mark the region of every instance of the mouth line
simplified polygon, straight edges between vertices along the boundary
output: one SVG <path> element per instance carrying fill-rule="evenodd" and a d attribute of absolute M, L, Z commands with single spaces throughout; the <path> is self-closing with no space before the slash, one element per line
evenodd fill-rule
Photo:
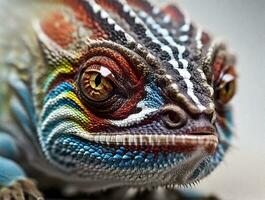
<path fill-rule="evenodd" d="M 218 143 L 218 138 L 215 132 L 211 129 L 201 128 L 203 129 L 198 129 L 188 132 L 185 134 L 181 134 L 177 135 L 173 134 L 134 134 L 130 135 L 126 134 L 123 135 L 119 134 L 111 134 L 107 135 L 105 134 L 97 135 L 85 134 L 80 137 L 96 143 L 109 146 L 123 146 L 129 150 L 142 150 L 146 152 L 173 152 L 186 153 L 198 150 L 199 149 L 204 150 L 210 154 L 214 154 Z"/>

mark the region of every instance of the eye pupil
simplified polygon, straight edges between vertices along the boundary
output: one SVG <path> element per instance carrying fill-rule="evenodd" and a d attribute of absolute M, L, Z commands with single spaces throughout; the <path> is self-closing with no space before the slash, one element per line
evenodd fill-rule
<path fill-rule="evenodd" d="M 231 82 L 225 83 L 218 94 L 217 98 L 221 100 L 220 101 L 224 104 L 228 103 L 232 98 L 234 96 L 235 90 L 235 82 L 233 81 L 229 81 Z"/>
<path fill-rule="evenodd" d="M 225 85 L 225 89 L 228 94 L 230 90 L 230 83 L 228 83 Z"/>
<path fill-rule="evenodd" d="M 98 74 L 95 79 L 95 84 L 97 88 L 101 83 L 101 81 L 102 77 L 101 74 Z"/>

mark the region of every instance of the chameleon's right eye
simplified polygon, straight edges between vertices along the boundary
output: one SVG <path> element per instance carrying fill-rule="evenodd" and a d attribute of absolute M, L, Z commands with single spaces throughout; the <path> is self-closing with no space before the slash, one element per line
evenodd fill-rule
<path fill-rule="evenodd" d="M 218 83 L 218 87 L 216 89 L 216 98 L 219 103 L 223 105 L 227 104 L 233 97 L 235 95 L 236 89 L 236 73 L 234 67 L 231 67 L 226 70 L 226 71 L 221 77 Z"/>
<path fill-rule="evenodd" d="M 144 77 L 142 74 L 138 74 L 138 69 L 141 69 L 146 66 L 144 59 L 127 49 L 119 45 L 112 42 L 105 42 L 97 41 L 89 44 L 88 43 L 87 50 L 82 53 L 77 64 L 79 67 L 75 74 L 76 88 L 79 99 L 86 108 L 95 115 L 102 118 L 123 119 L 129 116 L 130 112 L 133 112 L 139 101 L 144 95 Z"/>
<path fill-rule="evenodd" d="M 112 95 L 113 91 L 113 86 L 111 80 L 114 77 L 112 73 L 106 67 L 100 66 L 102 67 L 95 67 L 86 69 L 81 76 L 80 80 L 80 84 L 82 92 L 89 100 L 97 102 L 106 100 L 107 99 Z"/>

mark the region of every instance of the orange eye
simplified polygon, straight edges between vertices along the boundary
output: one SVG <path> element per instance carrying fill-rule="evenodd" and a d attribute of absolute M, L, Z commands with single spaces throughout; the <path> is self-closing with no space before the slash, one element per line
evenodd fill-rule
<path fill-rule="evenodd" d="M 108 76 L 112 73 L 107 69 L 108 68 L 102 67 L 99 69 L 89 69 L 85 70 L 80 79 L 81 89 L 84 95 L 89 99 L 93 101 L 103 101 L 110 97 L 112 93 L 113 89 L 113 87 L 107 76 Z"/>
<path fill-rule="evenodd" d="M 217 100 L 222 104 L 227 104 L 233 97 L 236 91 L 236 80 L 234 76 L 230 74 L 225 74 L 222 78 L 222 80 L 220 85 L 217 89 Z"/>

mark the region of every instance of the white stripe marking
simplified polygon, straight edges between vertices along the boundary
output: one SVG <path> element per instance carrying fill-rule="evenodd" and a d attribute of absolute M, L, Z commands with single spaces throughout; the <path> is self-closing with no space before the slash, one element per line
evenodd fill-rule
<path fill-rule="evenodd" d="M 116 31 L 122 31 L 124 34 L 126 38 L 129 42 L 135 42 L 134 38 L 128 34 L 127 34 L 125 30 L 118 25 L 117 24 L 110 16 L 106 11 L 96 4 L 94 0 L 89 0 L 89 1 L 87 0 L 87 2 L 89 2 L 92 7 L 92 8 L 95 13 L 99 12 L 101 16 L 103 19 L 107 19 L 107 20 L 110 25 L 114 25 L 115 32 Z"/>
<path fill-rule="evenodd" d="M 200 29 L 197 30 L 196 39 L 195 37 L 197 44 L 197 48 L 200 49 L 203 47 L 202 41 L 201 40 L 202 34 L 202 30 Z"/>
<path fill-rule="evenodd" d="M 151 25 L 155 30 L 162 34 L 164 39 L 166 39 L 169 44 L 178 48 L 179 54 L 178 56 L 179 60 L 183 65 L 184 69 L 180 69 L 178 63 L 175 59 L 171 59 L 169 62 L 179 73 L 184 79 L 185 82 L 187 86 L 187 93 L 196 104 L 198 108 L 202 111 L 206 109 L 206 107 L 202 105 L 198 98 L 195 96 L 193 88 L 193 83 L 190 81 L 191 75 L 187 69 L 188 65 L 188 61 L 184 59 L 183 58 L 183 54 L 185 50 L 185 46 L 180 45 L 176 43 L 170 35 L 167 29 L 162 28 L 160 25 L 155 22 L 153 18 L 152 18 L 142 11 L 138 14 L 142 17 L 147 18 L 147 23 Z M 173 52 L 171 48 L 163 44 L 155 38 L 155 37 L 151 32 L 150 34 L 154 42 L 158 43 L 161 47 L 161 49 L 167 52 L 172 57 L 170 58 L 174 58 Z M 188 31 L 190 27 L 190 23 L 185 24 L 188 25 L 183 29 L 187 31 Z"/>

